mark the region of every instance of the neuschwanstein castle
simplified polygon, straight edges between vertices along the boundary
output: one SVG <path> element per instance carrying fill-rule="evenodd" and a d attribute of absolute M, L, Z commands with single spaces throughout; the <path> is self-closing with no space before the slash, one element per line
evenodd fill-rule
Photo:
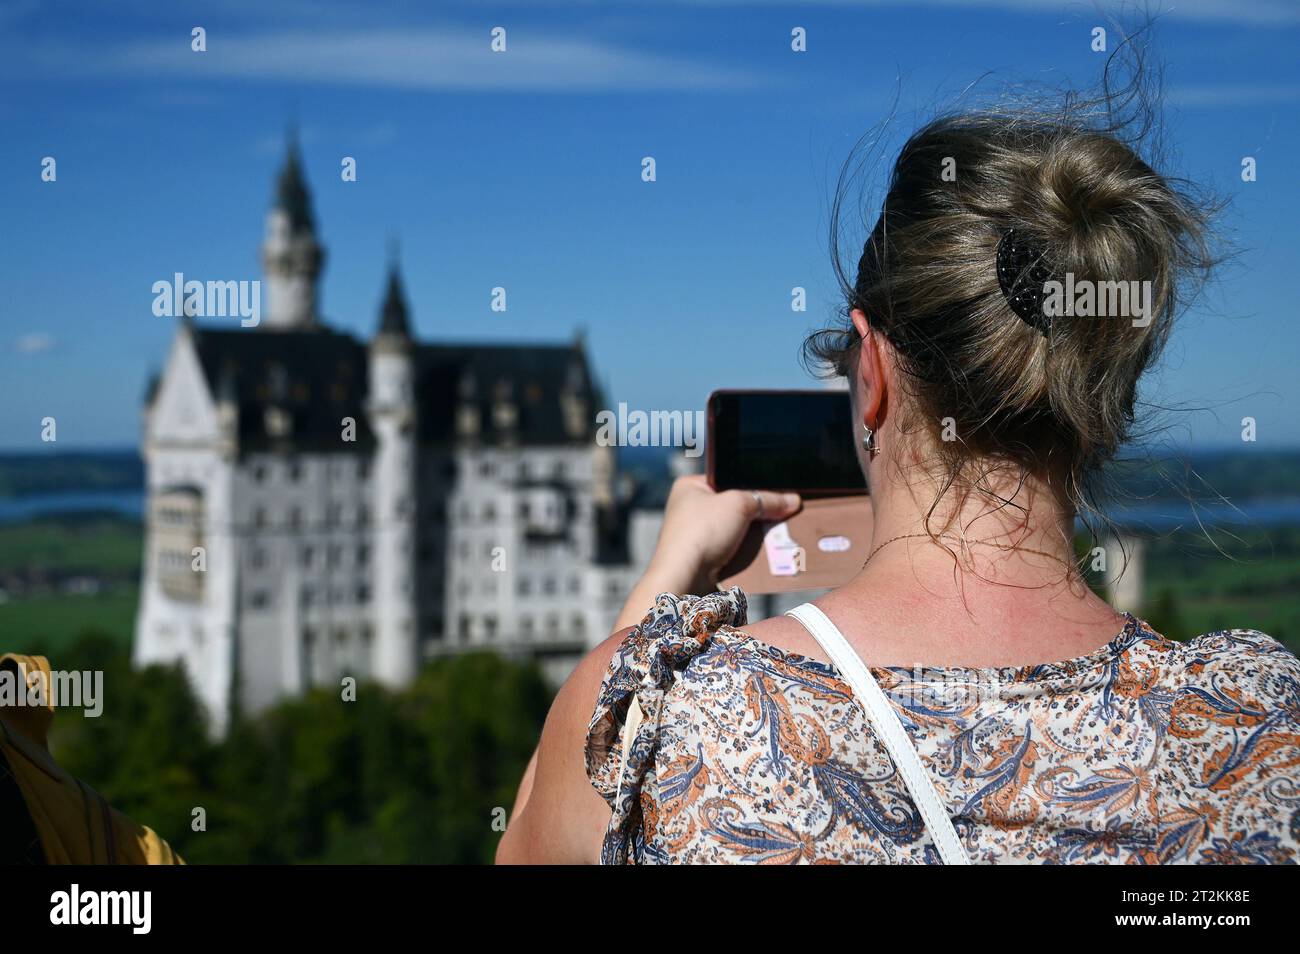
<path fill-rule="evenodd" d="M 553 678 L 562 678 L 587 648 L 604 638 L 658 531 L 658 514 L 631 510 L 619 489 L 614 448 L 596 444 L 595 416 L 602 403 L 581 340 L 553 345 L 439 344 L 416 341 L 398 270 L 392 267 L 369 341 L 330 328 L 318 313 L 317 288 L 325 259 L 296 148 L 291 146 L 268 219 L 262 258 L 268 307 L 255 329 L 226 321 L 219 329 L 181 320 L 164 369 L 150 388 L 144 415 L 143 454 L 147 469 L 146 552 L 134 647 L 135 664 L 182 661 L 220 733 L 236 698 L 250 712 L 316 684 L 337 686 L 346 674 L 399 686 L 411 680 L 423 660 L 445 653 L 485 648 L 538 658 Z"/>

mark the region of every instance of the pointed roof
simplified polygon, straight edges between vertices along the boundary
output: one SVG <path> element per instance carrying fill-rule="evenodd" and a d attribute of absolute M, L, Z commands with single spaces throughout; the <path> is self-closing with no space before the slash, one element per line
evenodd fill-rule
<path fill-rule="evenodd" d="M 396 336 L 410 340 L 409 314 L 398 267 L 394 262 L 390 267 L 386 292 L 381 311 L 381 318 L 377 334 Z"/>
<path fill-rule="evenodd" d="M 294 233 L 315 231 L 310 194 L 307 188 L 301 165 L 296 133 L 291 130 L 288 137 L 286 161 L 278 179 L 276 196 L 274 205 L 286 213 Z"/>

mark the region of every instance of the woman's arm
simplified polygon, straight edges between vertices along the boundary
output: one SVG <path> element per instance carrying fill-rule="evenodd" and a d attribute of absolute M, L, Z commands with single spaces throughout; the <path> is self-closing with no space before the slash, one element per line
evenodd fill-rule
<path fill-rule="evenodd" d="M 585 750 L 587 727 L 610 660 L 633 626 L 639 623 L 660 593 L 708 592 L 716 587 L 716 575 L 736 551 L 751 521 L 760 514 L 759 498 L 748 491 L 713 492 L 702 477 L 692 476 L 674 481 L 655 553 L 645 573 L 633 588 L 615 624 L 616 632 L 584 658 L 555 697 L 538 746 L 521 781 L 508 828 L 497 849 L 497 863 L 596 863 L 611 811 L 605 801 L 591 786 L 586 773 Z M 798 495 L 761 492 L 763 518 L 779 520 L 794 514 L 801 504 Z"/>
<path fill-rule="evenodd" d="M 585 747 L 587 728 L 609 661 L 626 636 L 626 631 L 613 634 L 585 657 L 557 694 L 546 720 L 538 747 L 523 777 L 508 827 L 497 848 L 497 864 L 590 864 L 598 861 L 600 845 L 611 814 L 608 805 L 589 783 L 585 765 Z"/>
<path fill-rule="evenodd" d="M 615 623 L 616 630 L 637 624 L 661 592 L 702 594 L 716 590 L 718 573 L 737 551 L 752 521 L 761 515 L 766 520 L 784 520 L 800 510 L 801 500 L 798 494 L 733 490 L 720 492 L 712 491 L 703 475 L 680 477 L 673 484 L 665 510 L 664 522 L 649 566 L 629 595 Z"/>

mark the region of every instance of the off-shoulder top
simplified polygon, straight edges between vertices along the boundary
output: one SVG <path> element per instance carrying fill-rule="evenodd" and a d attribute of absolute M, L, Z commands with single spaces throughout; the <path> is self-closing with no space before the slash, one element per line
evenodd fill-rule
<path fill-rule="evenodd" d="M 1300 660 L 1271 637 L 1253 630 L 1221 630 L 1184 643 L 1170 641 L 1130 614 L 1121 634 L 1094 653 L 1059 663 L 1007 668 L 922 667 L 871 670 L 904 725 L 972 861 L 987 863 L 1296 863 L 1300 841 Z M 701 597 L 664 594 L 614 653 L 590 723 L 586 748 L 587 774 L 613 810 L 601 852 L 601 863 L 931 863 L 939 860 L 932 840 L 878 735 L 833 665 L 763 643 L 746 634 L 746 596 L 735 588 Z"/>

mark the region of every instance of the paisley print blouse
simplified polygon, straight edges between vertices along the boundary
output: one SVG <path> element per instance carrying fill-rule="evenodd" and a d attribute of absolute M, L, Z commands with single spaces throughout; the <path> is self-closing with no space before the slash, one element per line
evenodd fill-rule
<path fill-rule="evenodd" d="M 1130 615 L 1123 631 L 1102 650 L 1062 663 L 1014 668 L 877 668 L 872 671 L 906 727 L 972 861 L 989 863 L 1296 863 L 1300 841 L 1300 661 L 1274 639 L 1253 630 L 1221 631 L 1177 644 Z M 612 807 L 601 863 L 936 863 L 937 851 L 887 752 L 834 666 L 757 641 L 744 633 L 747 600 L 738 588 L 701 597 L 664 595 L 614 654 L 590 724 L 585 756 L 590 780 Z"/>

